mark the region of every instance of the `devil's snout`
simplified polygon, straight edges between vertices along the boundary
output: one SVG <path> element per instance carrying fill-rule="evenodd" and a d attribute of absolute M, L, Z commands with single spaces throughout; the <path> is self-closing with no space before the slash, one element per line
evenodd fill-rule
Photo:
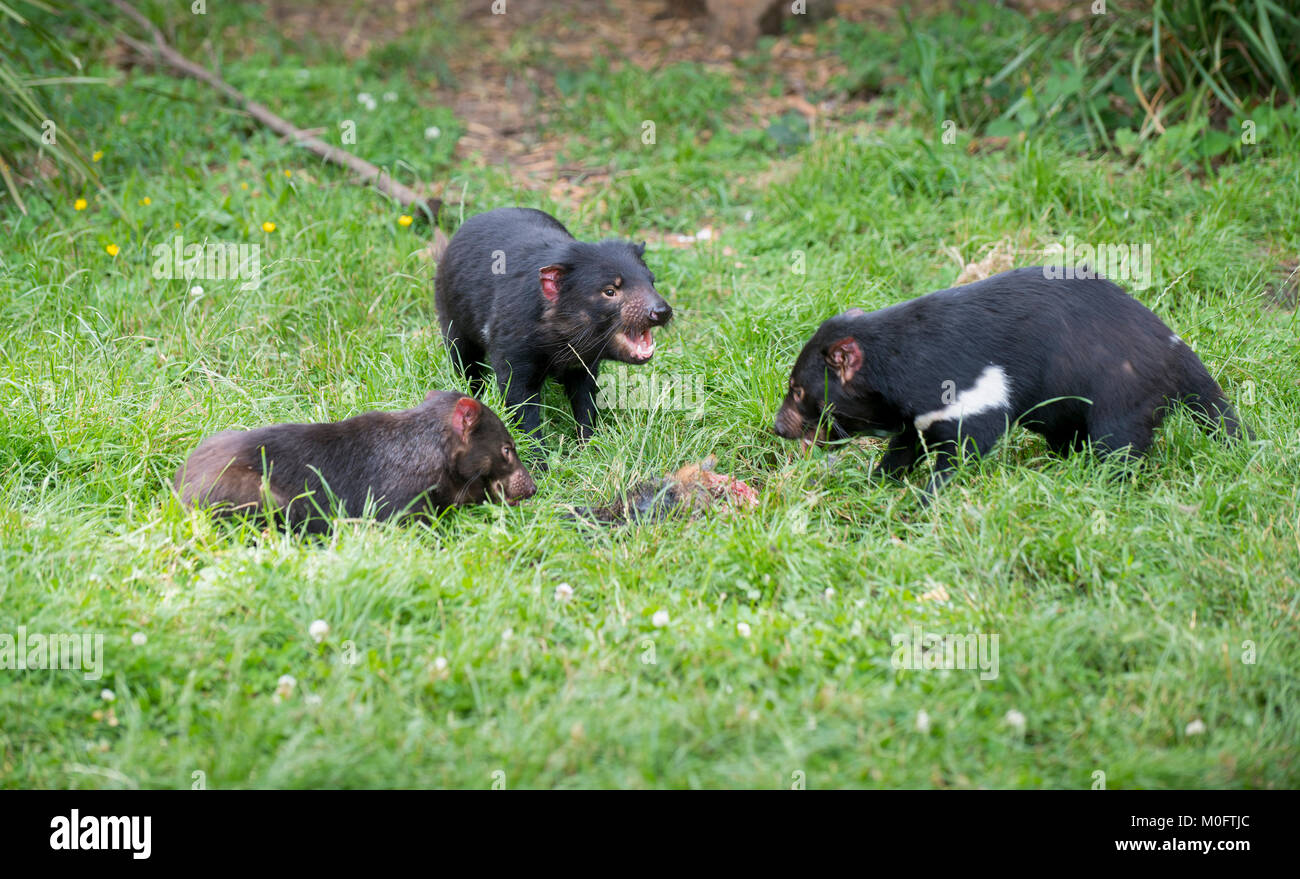
<path fill-rule="evenodd" d="M 802 417 L 788 405 L 784 405 L 779 409 L 775 419 L 774 432 L 779 436 L 786 439 L 800 439 L 804 434 Z"/>
<path fill-rule="evenodd" d="M 650 301 L 647 314 L 649 321 L 652 326 L 663 326 L 669 321 L 673 314 L 673 310 L 669 304 L 659 296 L 655 295 Z"/>
<path fill-rule="evenodd" d="M 507 486 L 506 496 L 512 501 L 520 501 L 531 497 L 536 494 L 536 485 L 525 468 L 520 467 L 512 473 Z"/>

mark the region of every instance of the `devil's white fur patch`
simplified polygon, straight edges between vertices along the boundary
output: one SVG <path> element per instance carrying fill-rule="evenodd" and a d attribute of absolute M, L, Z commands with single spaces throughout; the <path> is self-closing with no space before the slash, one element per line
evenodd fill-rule
<path fill-rule="evenodd" d="M 918 416 L 913 420 L 917 431 L 924 431 L 937 422 L 941 421 L 965 419 L 988 411 L 1007 408 L 1009 401 L 1009 383 L 1004 371 L 999 365 L 989 365 L 981 373 L 971 388 L 958 392 L 956 400 L 943 408 L 931 411 Z"/>

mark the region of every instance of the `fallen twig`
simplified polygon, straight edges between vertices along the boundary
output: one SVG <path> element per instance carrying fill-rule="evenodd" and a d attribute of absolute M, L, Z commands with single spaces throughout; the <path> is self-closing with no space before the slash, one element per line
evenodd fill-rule
<path fill-rule="evenodd" d="M 121 33 L 121 39 L 143 56 L 159 58 L 169 66 L 214 88 L 261 123 L 289 140 L 301 145 L 327 161 L 343 166 L 355 172 L 362 180 L 401 203 L 415 206 L 428 221 L 433 231 L 435 253 L 440 253 L 446 242 L 446 235 L 435 225 L 442 202 L 437 197 L 424 198 L 412 188 L 396 180 L 386 171 L 340 148 L 324 142 L 307 131 L 298 128 L 266 107 L 252 100 L 208 69 L 191 61 L 170 46 L 160 30 L 147 18 L 125 0 L 109 0 L 115 7 L 150 34 L 152 44 Z"/>

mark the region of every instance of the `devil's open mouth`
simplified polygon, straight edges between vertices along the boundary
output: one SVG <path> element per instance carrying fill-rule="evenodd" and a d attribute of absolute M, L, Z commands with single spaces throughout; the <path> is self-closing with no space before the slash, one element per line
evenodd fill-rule
<path fill-rule="evenodd" d="M 651 359 L 656 349 L 656 343 L 652 336 L 650 329 L 646 329 L 638 335 L 634 335 L 627 331 L 619 332 L 615 337 L 629 360 L 635 363 L 643 363 Z"/>

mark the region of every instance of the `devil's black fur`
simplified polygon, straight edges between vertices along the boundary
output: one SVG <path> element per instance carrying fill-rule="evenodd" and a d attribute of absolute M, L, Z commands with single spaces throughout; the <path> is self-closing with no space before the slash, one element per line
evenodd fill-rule
<path fill-rule="evenodd" d="M 969 285 L 944 290 L 870 313 L 856 309 L 826 320 L 799 354 L 776 425 L 778 435 L 813 442 L 857 434 L 889 435 L 892 439 L 876 470 L 897 475 L 912 469 L 926 447 L 938 454 L 932 492 L 949 477 L 961 442 L 983 455 L 1015 421 L 1043 435 L 1054 452 L 1065 453 L 1091 445 L 1104 453 L 1145 454 L 1169 403 L 1183 403 L 1207 427 L 1221 426 L 1230 437 L 1249 432 L 1197 355 L 1157 316 L 1111 281 L 1098 278 L 1051 278 L 1042 266 L 1009 271 Z"/>
<path fill-rule="evenodd" d="M 614 239 L 592 243 L 575 240 L 560 222 L 540 210 L 505 207 L 469 218 L 453 236 L 439 264 L 434 288 L 441 330 L 458 367 L 468 375 L 476 392 L 485 378 L 484 363 L 491 367 L 508 405 L 521 407 L 523 428 L 536 436 L 540 427 L 539 393 L 548 375 L 562 381 L 582 438 L 588 437 L 594 424 L 598 369 L 602 358 L 644 364 L 654 352 L 650 328 L 664 325 L 673 311 L 654 288 L 654 277 L 643 260 L 644 246 Z"/>

